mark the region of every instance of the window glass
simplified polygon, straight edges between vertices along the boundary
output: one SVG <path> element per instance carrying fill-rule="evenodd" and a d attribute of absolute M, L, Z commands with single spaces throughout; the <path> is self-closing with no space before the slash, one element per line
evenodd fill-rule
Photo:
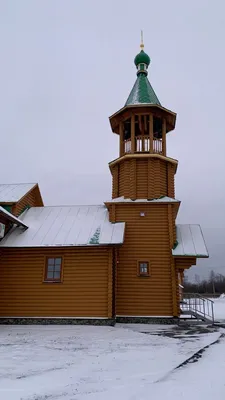
<path fill-rule="evenodd" d="M 45 279 L 51 281 L 56 281 L 60 282 L 61 276 L 62 262 L 62 258 L 58 257 L 54 258 L 50 257 L 52 258 L 47 258 L 45 275 Z"/>
<path fill-rule="evenodd" d="M 149 275 L 149 263 L 147 262 L 139 262 L 139 274 L 142 275 Z"/>

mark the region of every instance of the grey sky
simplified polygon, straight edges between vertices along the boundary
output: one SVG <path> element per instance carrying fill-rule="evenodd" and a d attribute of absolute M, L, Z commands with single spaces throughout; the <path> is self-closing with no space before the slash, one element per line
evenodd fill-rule
<path fill-rule="evenodd" d="M 145 48 L 152 60 L 149 73 L 149 78 L 162 104 L 166 107 L 178 113 L 176 130 L 167 136 L 168 155 L 178 159 L 179 165 L 176 180 L 176 197 L 182 201 L 179 217 L 181 223 L 201 223 L 211 258 L 198 262 L 199 268 L 193 268 L 193 273 L 212 267 L 225 274 L 225 156 L 224 120 L 225 64 L 224 48 L 225 28 L 225 4 L 223 0 L 155 1 L 143 0 L 139 2 L 131 0 L 76 0 L 0 0 L 0 46 L 1 50 L 0 99 L 1 158 L 0 163 L 0 183 L 39 182 L 45 204 L 77 204 L 100 203 L 111 197 L 111 180 L 107 163 L 118 156 L 118 137 L 110 132 L 108 117 L 123 106 L 136 78 L 136 74 L 133 59 L 139 50 L 140 29 L 144 30 Z"/>

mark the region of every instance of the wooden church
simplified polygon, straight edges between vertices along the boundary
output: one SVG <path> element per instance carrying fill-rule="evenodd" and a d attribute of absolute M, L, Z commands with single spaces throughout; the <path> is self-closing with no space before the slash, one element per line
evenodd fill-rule
<path fill-rule="evenodd" d="M 209 257 L 199 225 L 177 225 L 176 220 L 181 202 L 175 198 L 175 187 L 174 182 L 178 161 L 167 156 L 166 143 L 167 134 L 175 128 L 176 114 L 162 106 L 148 79 L 149 58 L 141 43 L 141 50 L 134 60 L 137 71 L 137 78 L 124 107 L 110 117 L 111 131 L 118 135 L 119 147 L 119 157 L 108 164 L 112 177 L 112 199 L 100 205 L 86 206 L 44 206 L 42 198 L 37 184 L 0 184 L 0 323 L 12 322 L 19 323 L 114 323 L 114 321 L 173 320 L 180 316 L 180 291 L 185 270 L 196 264 L 196 258 Z"/>

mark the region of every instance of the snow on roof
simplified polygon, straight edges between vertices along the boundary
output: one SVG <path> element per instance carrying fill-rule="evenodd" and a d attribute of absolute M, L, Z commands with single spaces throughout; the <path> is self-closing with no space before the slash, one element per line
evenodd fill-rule
<path fill-rule="evenodd" d="M 187 225 L 176 225 L 177 240 L 178 244 L 172 252 L 173 256 L 183 256 L 204 257 L 208 257 L 208 252 L 204 240 L 200 225 L 192 225 L 187 224 Z"/>
<path fill-rule="evenodd" d="M 124 196 L 120 196 L 122 197 L 115 198 L 111 200 L 104 202 L 107 203 L 122 203 L 120 202 L 127 203 L 135 203 L 150 202 L 154 203 L 171 202 L 180 202 L 179 200 L 165 196 L 160 198 L 154 199 L 139 199 L 133 200 L 128 198 L 124 198 Z"/>
<path fill-rule="evenodd" d="M 28 226 L 22 221 L 6 210 L 2 207 L 0 205 L 0 217 L 1 215 L 5 218 L 10 221 L 19 226 L 23 226 L 24 228 L 28 228 Z"/>
<path fill-rule="evenodd" d="M 0 203 L 13 203 L 18 201 L 37 184 L 35 183 L 27 183 L 23 184 L 0 184 Z"/>
<path fill-rule="evenodd" d="M 17 228 L 12 229 L 0 243 L 0 247 L 32 247 L 55 246 L 72 246 L 120 244 L 123 243 L 124 237 L 125 223 L 110 223 L 108 219 L 108 212 L 105 206 L 101 205 L 99 206 L 67 206 L 45 207 L 34 207 L 24 212 L 21 217 L 24 223 L 28 225 L 29 229 L 23 233 Z"/>

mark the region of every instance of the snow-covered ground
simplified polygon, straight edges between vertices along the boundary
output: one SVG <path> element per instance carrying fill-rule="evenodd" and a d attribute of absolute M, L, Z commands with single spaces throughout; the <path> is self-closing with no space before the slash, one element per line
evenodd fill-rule
<path fill-rule="evenodd" d="M 219 338 L 220 332 L 215 332 L 184 337 L 173 338 L 136 332 L 130 327 L 119 326 L 114 327 L 68 326 L 0 326 L 0 398 L 6 400 L 80 400 L 115 399 L 122 400 L 149 399 L 149 393 L 161 393 L 161 387 L 167 386 L 169 382 L 173 382 L 170 390 L 175 390 L 174 385 L 174 378 L 178 384 L 185 381 L 185 377 L 191 367 L 184 367 L 178 372 L 169 374 L 172 370 L 202 347 Z M 159 332 L 161 327 L 148 327 L 151 333 Z M 218 364 L 220 368 L 221 353 L 225 354 L 225 346 L 219 353 Z M 170 332 L 174 327 L 167 327 L 166 331 Z M 147 326 L 140 326 L 141 330 Z M 212 373 L 212 364 L 209 372 Z"/>
<path fill-rule="evenodd" d="M 147 400 L 151 398 L 173 400 L 177 398 L 184 400 L 196 400 L 200 398 L 207 400 L 214 398 L 221 400 L 225 398 L 224 372 L 225 368 L 225 339 L 221 337 L 220 342 L 208 348 L 196 363 L 190 363 L 178 369 L 175 368 L 203 347 L 217 340 L 220 336 L 223 330 L 213 331 L 185 331 L 173 326 L 143 325 L 118 325 L 114 327 L 74 326 L 0 326 L 0 399 L 5 400 L 134 400 Z M 222 320 L 225 316 L 222 312 L 225 307 L 225 299 L 219 299 L 215 303 Z"/>
<path fill-rule="evenodd" d="M 219 320 L 224 320 L 225 322 L 225 295 L 223 295 L 219 298 L 213 299 L 214 303 L 214 305 L 215 319 L 221 321 Z"/>

